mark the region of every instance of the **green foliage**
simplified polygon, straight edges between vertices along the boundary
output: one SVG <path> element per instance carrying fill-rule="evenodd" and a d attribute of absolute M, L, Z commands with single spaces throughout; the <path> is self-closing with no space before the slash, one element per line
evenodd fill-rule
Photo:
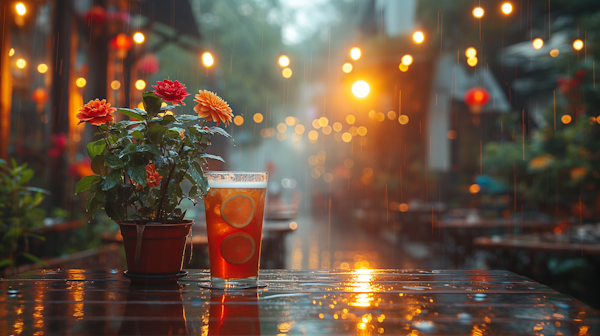
<path fill-rule="evenodd" d="M 221 157 L 205 153 L 215 133 L 231 138 L 222 128 L 205 126 L 205 120 L 199 125 L 200 117 L 193 115 L 171 115 L 165 113 L 181 105 L 173 105 L 161 107 L 162 99 L 150 92 L 144 92 L 143 101 L 146 111 L 138 109 L 118 109 L 122 114 L 137 120 L 106 124 L 99 127 L 99 134 L 104 138 L 88 144 L 88 153 L 92 159 L 92 170 L 96 175 L 84 177 L 77 183 L 76 192 L 89 192 L 85 206 L 93 217 L 98 209 L 104 209 L 107 215 L 115 221 L 128 219 L 163 223 L 182 220 L 185 214 L 179 206 L 182 200 L 187 198 L 195 204 L 195 199 L 207 194 L 209 189 L 208 182 L 201 167 L 209 159 L 224 161 Z M 188 193 L 181 189 L 181 184 L 186 180 L 192 186 Z M 162 179 L 154 176 L 155 171 Z"/>
<path fill-rule="evenodd" d="M 34 170 L 27 168 L 26 164 L 19 166 L 13 159 L 10 165 L 0 158 L 0 240 L 0 268 L 8 266 L 17 267 L 17 258 L 23 257 L 43 265 L 43 261 L 27 252 L 27 248 L 29 239 L 43 239 L 45 238 L 34 233 L 35 228 L 41 226 L 45 213 L 42 209 L 37 208 L 43 200 L 47 191 L 42 189 L 28 186 L 29 181 L 34 177 Z"/>

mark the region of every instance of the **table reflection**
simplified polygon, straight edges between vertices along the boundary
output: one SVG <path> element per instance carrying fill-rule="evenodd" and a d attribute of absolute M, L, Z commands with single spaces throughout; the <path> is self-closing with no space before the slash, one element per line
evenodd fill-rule
<path fill-rule="evenodd" d="M 258 294 L 257 290 L 250 290 L 238 291 L 233 293 L 219 290 L 212 290 L 210 296 L 209 320 L 208 335 L 238 335 L 242 334 L 247 335 L 261 335 L 260 324 L 258 300 Z"/>
<path fill-rule="evenodd" d="M 184 306 L 182 296 L 182 287 L 178 284 L 162 285 L 159 287 L 153 287 L 151 291 L 147 286 L 130 285 L 127 294 L 127 299 L 123 317 L 123 321 L 119 330 L 119 335 L 188 335 Z"/>

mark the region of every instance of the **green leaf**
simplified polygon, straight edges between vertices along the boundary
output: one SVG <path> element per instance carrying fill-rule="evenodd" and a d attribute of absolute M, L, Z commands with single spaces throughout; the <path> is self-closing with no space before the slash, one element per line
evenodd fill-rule
<path fill-rule="evenodd" d="M 145 111 L 138 109 L 118 108 L 117 110 L 123 114 L 131 118 L 133 118 L 141 121 L 146 119 L 147 114 Z"/>
<path fill-rule="evenodd" d="M 160 125 L 156 125 L 158 126 L 155 126 L 150 129 L 148 137 L 151 142 L 155 144 L 160 144 L 163 138 L 165 133 L 169 130 L 167 127 Z"/>
<path fill-rule="evenodd" d="M 223 129 L 219 127 L 213 127 L 215 126 L 208 128 L 214 133 L 216 133 L 229 138 L 233 140 L 232 136 L 224 130 Z"/>
<path fill-rule="evenodd" d="M 192 121 L 198 121 L 203 119 L 196 115 L 189 115 L 185 114 L 183 115 L 179 115 L 177 116 L 177 120 L 182 123 L 184 123 Z"/>
<path fill-rule="evenodd" d="M 100 139 L 100 140 L 95 141 L 88 144 L 87 147 L 88 155 L 93 159 L 98 155 L 102 153 L 106 147 L 106 143 L 104 139 Z"/>
<path fill-rule="evenodd" d="M 117 169 L 110 172 L 107 177 L 102 180 L 101 184 L 102 190 L 106 191 L 107 190 L 111 189 L 122 181 L 122 171 Z"/>
<path fill-rule="evenodd" d="M 196 198 L 198 195 L 198 190 L 197 186 L 192 186 L 188 194 L 190 198 Z"/>
<path fill-rule="evenodd" d="M 21 254 L 30 260 L 44 267 L 46 266 L 46 263 L 41 259 L 31 254 L 26 252 L 22 252 Z"/>
<path fill-rule="evenodd" d="M 161 111 L 165 111 L 172 110 L 179 107 L 183 107 L 182 106 L 181 104 L 177 104 L 173 105 L 161 106 Z"/>
<path fill-rule="evenodd" d="M 105 156 L 103 155 L 97 155 L 92 159 L 91 166 L 92 171 L 97 174 L 100 175 L 104 176 L 108 175 L 108 169 L 104 166 L 105 160 Z"/>
<path fill-rule="evenodd" d="M 28 182 L 34 176 L 34 172 L 32 169 L 28 169 L 24 171 L 20 178 L 18 182 L 18 184 L 24 184 Z"/>
<path fill-rule="evenodd" d="M 111 219 L 115 221 L 127 219 L 124 212 L 124 208 L 119 204 L 115 204 L 114 202 L 108 202 L 106 205 L 105 210 L 107 214 Z"/>
<path fill-rule="evenodd" d="M 206 158 L 220 161 L 224 163 L 226 163 L 224 159 L 221 157 L 216 155 L 208 154 L 204 153 L 206 154 L 203 154 L 199 155 L 199 158 Z"/>
<path fill-rule="evenodd" d="M 160 98 L 155 94 L 151 92 L 145 92 L 141 95 L 143 96 L 143 101 L 145 109 L 151 118 L 157 115 L 161 110 L 162 99 Z"/>
<path fill-rule="evenodd" d="M 106 162 L 110 168 L 116 169 L 120 169 L 123 168 L 124 164 L 124 162 L 117 156 L 112 154 L 107 157 L 106 158 Z"/>
<path fill-rule="evenodd" d="M 172 123 L 176 123 L 179 121 L 172 115 L 166 115 L 161 118 L 163 119 L 158 122 L 162 125 L 167 125 Z"/>
<path fill-rule="evenodd" d="M 135 121 L 125 120 L 117 123 L 117 125 L 124 127 L 128 127 L 132 125 L 138 125 L 143 123 L 145 121 Z"/>
<path fill-rule="evenodd" d="M 97 210 L 105 206 L 104 196 L 101 194 L 95 194 L 93 198 L 89 199 L 89 205 L 86 205 L 87 210 L 88 210 L 92 217 L 93 219 L 95 216 L 95 214 Z"/>
<path fill-rule="evenodd" d="M 189 176 L 191 177 L 191 181 L 195 183 L 199 187 L 204 197 L 207 194 L 210 188 L 209 189 L 208 181 L 206 177 L 199 164 L 195 161 L 189 162 L 190 168 L 188 171 Z"/>
<path fill-rule="evenodd" d="M 146 185 L 146 170 L 144 165 L 135 165 L 130 167 L 127 171 L 127 173 L 133 181 L 143 186 Z"/>
<path fill-rule="evenodd" d="M 85 191 L 89 190 L 92 186 L 93 184 L 98 183 L 99 180 L 101 180 L 100 176 L 95 175 L 92 175 L 84 177 L 77 183 L 75 192 L 76 194 Z"/>
<path fill-rule="evenodd" d="M 13 260 L 9 259 L 2 259 L 4 260 L 0 260 L 0 268 L 3 267 L 8 266 L 13 264 Z"/>
<path fill-rule="evenodd" d="M 134 151 L 139 152 L 149 152 L 155 155 L 159 156 L 163 155 L 162 154 L 155 145 L 143 144 L 145 145 L 141 145 L 137 146 L 136 150 Z"/>
<path fill-rule="evenodd" d="M 139 141 L 143 140 L 144 136 L 142 132 L 138 130 L 134 131 L 131 134 L 135 139 Z"/>
<path fill-rule="evenodd" d="M 15 241 L 19 239 L 19 238 L 22 234 L 23 230 L 23 228 L 18 226 L 16 226 L 4 233 L 3 240 L 6 242 Z"/>

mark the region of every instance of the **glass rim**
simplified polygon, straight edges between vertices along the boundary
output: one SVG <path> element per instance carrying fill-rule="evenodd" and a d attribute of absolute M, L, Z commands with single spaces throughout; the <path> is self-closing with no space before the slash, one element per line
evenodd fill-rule
<path fill-rule="evenodd" d="M 244 175 L 259 175 L 261 174 L 268 175 L 268 172 L 257 172 L 239 171 L 205 171 L 203 172 L 207 175 L 209 174 L 214 175 L 225 174 Z"/>

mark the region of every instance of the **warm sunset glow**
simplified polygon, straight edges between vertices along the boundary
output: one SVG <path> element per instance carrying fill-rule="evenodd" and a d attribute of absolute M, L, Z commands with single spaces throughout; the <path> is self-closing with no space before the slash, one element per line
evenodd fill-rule
<path fill-rule="evenodd" d="M 16 66 L 21 69 L 25 68 L 27 63 L 26 62 L 24 59 L 18 59 L 16 62 Z"/>
<path fill-rule="evenodd" d="M 503 4 L 501 8 L 502 8 L 502 12 L 505 14 L 510 14 L 512 12 L 513 8 L 512 4 L 511 4 L 508 2 L 507 2 Z"/>
<path fill-rule="evenodd" d="M 278 60 L 278 64 L 282 67 L 285 67 L 289 66 L 290 62 L 290 59 L 285 55 L 281 55 Z"/>
<path fill-rule="evenodd" d="M 140 44 L 144 42 L 145 38 L 145 36 L 140 32 L 138 32 L 134 34 L 133 39 L 136 43 Z"/>
<path fill-rule="evenodd" d="M 243 125 L 244 121 L 244 118 L 240 115 L 238 115 L 233 118 L 233 121 L 235 125 L 239 126 Z"/>
<path fill-rule="evenodd" d="M 284 68 L 282 71 L 282 76 L 285 78 L 290 78 L 292 75 L 292 70 L 289 68 Z"/>
<path fill-rule="evenodd" d="M 207 52 L 204 52 L 202 56 L 202 61 L 204 66 L 209 67 L 213 65 L 214 63 L 214 59 L 211 53 Z"/>
<path fill-rule="evenodd" d="M 465 54 L 467 58 L 472 58 L 476 56 L 477 54 L 476 48 L 470 47 L 466 50 Z"/>
<path fill-rule="evenodd" d="M 578 51 L 582 49 L 584 45 L 583 41 L 579 39 L 578 39 L 573 42 L 573 48 Z"/>
<path fill-rule="evenodd" d="M 473 16 L 477 18 L 482 18 L 484 15 L 484 11 L 481 7 L 477 7 L 473 9 Z"/>
<path fill-rule="evenodd" d="M 558 49 L 554 49 L 550 51 L 550 56 L 553 57 L 557 57 L 559 54 L 560 53 Z"/>
<path fill-rule="evenodd" d="M 413 61 L 413 57 L 410 55 L 406 55 L 402 57 L 401 62 L 403 64 L 407 66 L 411 65 Z"/>
<path fill-rule="evenodd" d="M 353 68 L 352 64 L 347 62 L 348 63 L 345 63 L 342 67 L 343 72 L 348 73 L 350 73 L 353 69 Z"/>
<path fill-rule="evenodd" d="M 358 60 L 361 56 L 361 50 L 359 48 L 355 47 L 356 48 L 352 48 L 350 52 L 350 55 L 353 60 Z"/>
<path fill-rule="evenodd" d="M 111 87 L 113 90 L 117 90 L 121 87 L 121 83 L 117 80 L 113 80 L 111 83 Z"/>
<path fill-rule="evenodd" d="M 143 102 L 140 102 L 137 107 L 138 109 L 145 110 Z"/>
<path fill-rule="evenodd" d="M 541 49 L 544 43 L 545 42 L 542 39 L 538 38 L 535 39 L 534 39 L 532 44 L 535 49 Z"/>
<path fill-rule="evenodd" d="M 42 63 L 38 65 L 37 69 L 39 73 L 46 73 L 48 69 L 48 66 L 47 65 Z"/>
<path fill-rule="evenodd" d="M 472 67 L 476 66 L 478 62 L 478 61 L 477 57 L 472 57 L 467 60 L 467 64 Z"/>
<path fill-rule="evenodd" d="M 136 81 L 135 84 L 136 89 L 140 90 L 140 91 L 144 89 L 146 86 L 146 84 L 144 80 L 143 80 L 140 79 Z"/>
<path fill-rule="evenodd" d="M 413 39 L 415 43 L 419 44 L 423 42 L 424 40 L 424 34 L 420 31 L 418 31 L 413 34 Z"/>
<path fill-rule="evenodd" d="M 469 191 L 471 194 L 475 194 L 479 192 L 481 188 L 480 187 L 478 184 L 474 184 L 469 187 Z"/>
<path fill-rule="evenodd" d="M 23 3 L 19 3 L 17 4 L 16 5 L 16 10 L 18 14 L 22 16 L 26 14 L 26 8 L 24 4 Z"/>
<path fill-rule="evenodd" d="M 355 82 L 352 88 L 352 91 L 354 95 L 358 98 L 364 98 L 369 94 L 370 90 L 369 84 L 364 81 L 358 81 L 356 82 Z"/>
<path fill-rule="evenodd" d="M 85 87 L 85 86 L 87 83 L 86 79 L 81 77 L 76 80 L 76 86 L 81 88 Z"/>
<path fill-rule="evenodd" d="M 253 117 L 254 122 L 257 123 L 261 123 L 263 120 L 263 115 L 260 113 L 256 113 Z"/>
<path fill-rule="evenodd" d="M 564 115 L 561 117 L 561 121 L 564 123 L 562 124 L 568 124 L 572 121 L 572 117 L 569 115 Z"/>

